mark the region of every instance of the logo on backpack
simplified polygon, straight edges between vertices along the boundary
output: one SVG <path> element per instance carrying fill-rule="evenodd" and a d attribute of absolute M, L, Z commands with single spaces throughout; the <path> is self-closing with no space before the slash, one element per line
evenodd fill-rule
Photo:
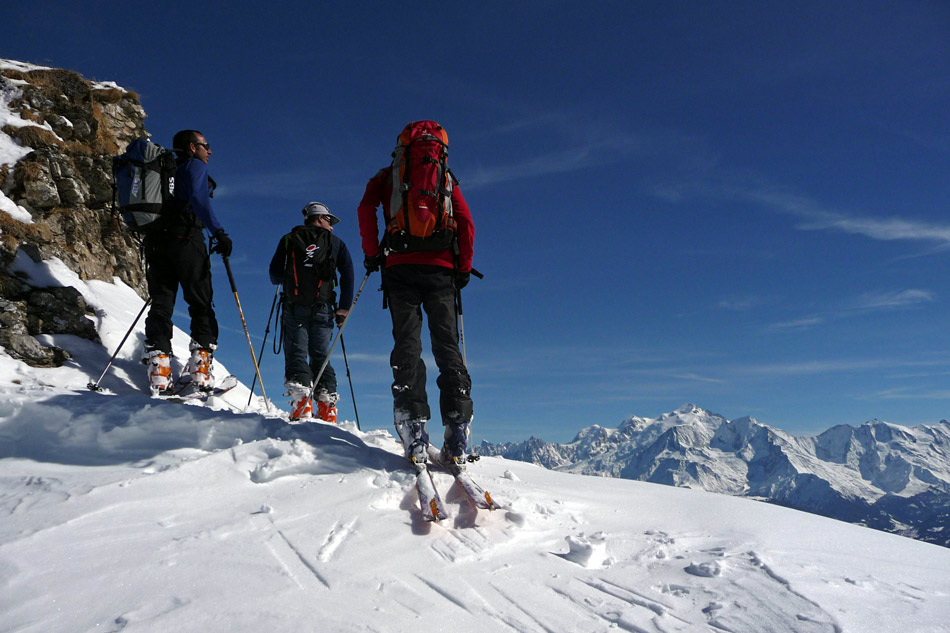
<path fill-rule="evenodd" d="M 332 304 L 335 300 L 333 289 L 336 277 L 336 263 L 332 251 L 331 233 L 327 230 L 311 226 L 297 228 L 284 237 L 286 255 L 283 286 L 286 297 L 295 304 L 309 306 L 327 304 Z"/>
<path fill-rule="evenodd" d="M 433 251 L 448 249 L 453 245 L 456 229 L 451 200 L 452 191 L 457 182 L 447 166 L 448 140 L 446 131 L 435 121 L 420 121 L 409 123 L 398 137 L 391 168 L 392 197 L 390 203 L 390 218 L 386 230 L 387 247 L 392 252 Z"/>
<path fill-rule="evenodd" d="M 125 222 L 133 231 L 148 232 L 165 226 L 177 206 L 174 196 L 176 165 L 174 152 L 143 138 L 131 141 L 124 154 L 113 157 L 114 203 Z"/>

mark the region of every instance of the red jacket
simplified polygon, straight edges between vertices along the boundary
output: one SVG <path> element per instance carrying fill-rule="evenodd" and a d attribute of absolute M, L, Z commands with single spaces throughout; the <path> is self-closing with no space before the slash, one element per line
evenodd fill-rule
<path fill-rule="evenodd" d="M 377 214 L 377 207 L 382 206 L 384 214 L 384 226 L 389 224 L 390 216 L 390 204 L 392 188 L 390 175 L 392 167 L 385 167 L 369 180 L 363 197 L 358 208 L 358 217 L 363 250 L 366 255 L 373 256 L 378 254 L 380 238 Z M 453 213 L 457 226 L 457 234 L 459 249 L 458 270 L 462 272 L 470 272 L 472 268 L 474 235 L 474 227 L 469 208 L 458 186 L 454 186 L 452 193 L 452 203 Z M 422 251 L 402 253 L 390 253 L 386 259 L 386 267 L 402 264 L 427 264 L 456 269 L 455 257 L 450 249 L 440 251 Z"/>

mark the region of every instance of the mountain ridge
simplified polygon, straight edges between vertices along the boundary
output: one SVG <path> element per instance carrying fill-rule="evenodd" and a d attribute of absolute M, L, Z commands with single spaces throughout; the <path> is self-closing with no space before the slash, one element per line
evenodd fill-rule
<path fill-rule="evenodd" d="M 950 422 L 943 420 L 934 425 L 907 427 L 876 419 L 857 426 L 838 424 L 815 436 L 795 436 L 746 416 L 732 420 L 689 403 L 656 418 L 630 417 L 613 429 L 594 424 L 579 431 L 571 442 L 562 445 L 533 437 L 521 443 L 481 444 L 480 453 L 528 462 L 563 472 L 638 480 L 750 497 L 950 547 L 950 535 L 944 528 L 950 517 Z"/>

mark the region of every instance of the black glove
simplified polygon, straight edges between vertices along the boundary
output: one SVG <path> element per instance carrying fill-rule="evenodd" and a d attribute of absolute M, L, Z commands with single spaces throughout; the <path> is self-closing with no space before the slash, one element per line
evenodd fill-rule
<path fill-rule="evenodd" d="M 454 276 L 455 286 L 458 290 L 462 289 L 470 282 L 471 272 L 466 272 L 456 271 Z"/>
<path fill-rule="evenodd" d="M 214 234 L 211 239 L 211 244 L 210 253 L 220 253 L 225 258 L 230 257 L 233 247 L 232 241 L 224 230 L 223 228 L 219 228 Z"/>
<path fill-rule="evenodd" d="M 379 270 L 386 258 L 381 253 L 376 255 L 365 255 L 364 260 L 364 268 L 370 273 Z"/>
<path fill-rule="evenodd" d="M 338 327 L 342 326 L 343 322 L 346 320 L 348 312 L 343 310 L 339 310 L 335 312 L 334 316 L 336 324 Z"/>

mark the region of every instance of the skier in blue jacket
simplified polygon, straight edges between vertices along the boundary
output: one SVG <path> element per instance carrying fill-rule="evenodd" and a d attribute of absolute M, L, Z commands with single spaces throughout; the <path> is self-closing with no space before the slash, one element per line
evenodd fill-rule
<path fill-rule="evenodd" d="M 168 393 L 173 387 L 170 364 L 173 314 L 179 286 L 189 307 L 191 330 L 190 356 L 182 378 L 202 390 L 210 390 L 214 383 L 211 366 L 218 336 L 218 326 L 212 303 L 213 296 L 209 253 L 204 240 L 204 228 L 211 232 L 211 252 L 230 257 L 232 242 L 214 213 L 211 202 L 215 183 L 208 173 L 207 164 L 212 152 L 206 139 L 200 131 L 183 129 L 174 136 L 173 147 L 178 155 L 174 194 L 176 203 L 173 209 L 163 211 L 163 227 L 147 233 L 143 245 L 146 261 L 146 279 L 152 303 L 146 322 L 146 363 L 153 393 Z"/>

